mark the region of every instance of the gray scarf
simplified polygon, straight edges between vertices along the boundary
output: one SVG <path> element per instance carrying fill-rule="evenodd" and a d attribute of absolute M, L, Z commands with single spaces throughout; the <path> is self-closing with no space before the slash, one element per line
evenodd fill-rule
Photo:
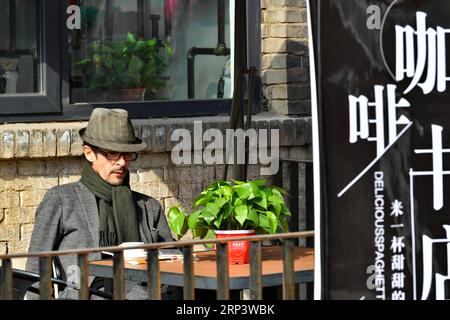
<path fill-rule="evenodd" d="M 105 181 L 94 171 L 88 162 L 82 170 L 80 181 L 98 198 L 99 224 L 99 243 L 100 247 L 119 245 L 124 242 L 128 242 L 141 241 L 139 231 L 135 205 L 131 190 L 129 184 L 129 174 L 128 172 L 122 185 L 116 186 L 112 186 Z"/>

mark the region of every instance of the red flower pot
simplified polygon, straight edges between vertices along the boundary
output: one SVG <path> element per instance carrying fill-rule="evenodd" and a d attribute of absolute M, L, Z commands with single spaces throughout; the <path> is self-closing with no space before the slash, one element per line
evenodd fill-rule
<path fill-rule="evenodd" d="M 248 240 L 241 240 L 237 241 L 232 241 L 228 242 L 228 260 L 229 264 L 245 264 L 249 263 L 249 257 L 250 245 Z M 215 232 L 217 240 L 218 239 L 224 238 L 241 237 L 255 235 L 255 230 L 216 230 Z"/>
<path fill-rule="evenodd" d="M 144 100 L 145 88 L 131 88 L 127 89 L 119 89 L 116 95 L 115 99 L 119 101 L 142 101 Z"/>

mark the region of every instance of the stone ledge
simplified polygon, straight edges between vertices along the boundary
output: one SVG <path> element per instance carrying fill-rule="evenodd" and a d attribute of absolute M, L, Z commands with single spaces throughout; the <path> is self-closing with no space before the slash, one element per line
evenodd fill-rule
<path fill-rule="evenodd" d="M 79 129 L 85 127 L 87 122 L 49 123 L 38 124 L 12 124 L 0 125 L 0 160 L 72 157 L 81 155 L 81 148 L 82 142 L 78 133 Z M 202 121 L 203 131 L 210 128 L 216 128 L 224 132 L 229 128 L 227 116 L 215 116 L 213 117 L 206 117 L 163 119 L 133 120 L 137 135 L 149 144 L 146 153 L 158 153 L 171 151 L 176 142 L 172 142 L 170 138 L 172 133 L 175 129 L 183 128 L 193 132 L 194 121 Z M 280 128 L 280 146 L 303 146 L 311 143 L 309 131 L 311 121 L 310 117 L 303 117 L 295 118 L 267 113 L 263 113 L 253 116 L 252 128 L 263 129 Z"/>

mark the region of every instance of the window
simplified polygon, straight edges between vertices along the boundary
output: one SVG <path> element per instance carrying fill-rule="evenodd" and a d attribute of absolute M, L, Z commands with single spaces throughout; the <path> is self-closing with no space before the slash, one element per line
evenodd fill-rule
<path fill-rule="evenodd" d="M 212 99 L 231 97 L 229 14 L 229 1 L 194 0 L 166 1 L 156 0 L 134 1 L 126 0 L 104 1 L 85 0 L 77 2 L 81 9 L 82 25 L 81 29 L 72 33 L 70 40 L 70 94 L 72 103 L 124 101 L 161 100 Z"/>
<path fill-rule="evenodd" d="M 37 92 L 39 85 L 39 70 L 37 67 L 39 63 L 39 56 L 37 44 L 38 37 L 37 10 L 35 1 L 18 1 L 0 0 L 0 12 L 4 12 L 6 19 L 0 19 L 0 95 L 23 93 L 32 93 Z"/>
<path fill-rule="evenodd" d="M 245 28 L 235 31 L 235 10 L 242 10 L 241 2 L 232 0 L 0 0 L 0 122 L 15 122 L 87 119 L 93 108 L 98 106 L 127 109 L 132 117 L 139 118 L 170 116 L 196 116 L 228 113 L 231 107 L 232 87 L 236 57 L 235 40 L 246 34 Z M 70 20 L 72 27 L 67 27 Z M 241 46 L 246 50 L 246 43 Z"/>
<path fill-rule="evenodd" d="M 59 1 L 55 0 L 38 1 L 34 0 L 0 0 L 0 114 L 9 114 L 33 113 L 37 111 L 43 113 L 60 111 L 60 71 L 59 63 L 60 59 L 54 48 L 58 48 L 60 41 L 60 29 L 55 27 L 55 21 L 58 21 L 58 16 L 60 6 Z"/>

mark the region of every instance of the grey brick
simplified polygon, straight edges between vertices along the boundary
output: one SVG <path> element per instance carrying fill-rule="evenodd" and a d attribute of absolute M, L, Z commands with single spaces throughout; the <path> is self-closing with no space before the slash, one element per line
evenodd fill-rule
<path fill-rule="evenodd" d="M 309 89 L 309 82 L 310 78 L 309 69 L 299 68 L 289 68 L 287 71 L 287 78 L 289 82 L 299 82 L 308 83 L 308 86 L 304 86 Z"/>
<path fill-rule="evenodd" d="M 283 38 L 267 38 L 262 40 L 262 52 L 265 53 L 277 53 L 275 54 L 287 52 L 287 40 Z"/>
<path fill-rule="evenodd" d="M 260 5 L 261 9 L 265 9 L 267 6 L 268 1 L 271 1 L 269 0 L 260 0 Z"/>
<path fill-rule="evenodd" d="M 268 37 L 269 37 L 270 33 L 270 25 L 265 23 L 262 23 L 261 26 L 261 38 L 264 39 Z"/>
<path fill-rule="evenodd" d="M 29 156 L 33 158 L 39 158 L 43 156 L 43 134 L 42 130 L 38 129 L 35 129 L 31 130 L 29 149 Z"/>
<path fill-rule="evenodd" d="M 305 0 L 270 0 L 270 6 L 281 7 L 295 7 L 306 8 L 306 4 Z"/>
<path fill-rule="evenodd" d="M 262 74 L 262 82 L 265 84 L 278 84 L 287 83 L 288 78 L 287 77 L 287 73 L 285 69 L 277 70 L 270 69 L 265 71 Z"/>
<path fill-rule="evenodd" d="M 19 130 L 16 135 L 16 157 L 18 158 L 22 157 L 26 157 L 28 156 L 29 148 L 29 142 L 30 136 L 29 131 L 25 130 Z"/>
<path fill-rule="evenodd" d="M 306 40 L 290 38 L 286 40 L 286 52 L 293 54 L 301 55 L 308 54 L 309 50 L 308 45 L 308 41 Z"/>
<path fill-rule="evenodd" d="M 147 143 L 147 147 L 146 151 L 148 151 L 152 149 L 152 145 L 153 129 L 151 125 L 144 125 L 141 130 L 142 136 L 142 140 Z"/>
<path fill-rule="evenodd" d="M 169 165 L 170 153 L 165 152 L 163 153 L 154 153 L 148 154 L 150 153 L 144 154 L 139 156 L 138 161 L 140 165 L 139 166 L 140 169 L 157 168 L 163 168 L 168 166 Z"/>
<path fill-rule="evenodd" d="M 82 148 L 83 144 L 83 142 L 79 134 L 79 130 L 77 129 L 72 129 L 71 132 L 71 140 L 70 155 L 75 156 L 79 156 L 83 154 Z"/>
<path fill-rule="evenodd" d="M 269 111 L 281 115 L 311 115 L 310 103 L 309 101 L 287 100 L 272 100 L 269 104 Z"/>
<path fill-rule="evenodd" d="M 289 24 L 283 23 L 285 24 L 274 24 L 270 25 L 270 37 L 296 38 L 308 38 L 308 27 L 304 24 L 297 24 L 299 23 L 294 24 L 288 23 Z"/>
<path fill-rule="evenodd" d="M 152 152 L 164 152 L 166 151 L 167 143 L 166 126 L 164 125 L 157 125 L 153 127 L 155 128 L 154 129 L 152 141 Z"/>
<path fill-rule="evenodd" d="M 41 175 L 45 175 L 46 173 L 46 168 L 45 161 L 43 160 L 19 160 L 18 167 L 18 172 L 20 176 L 28 176 Z"/>
<path fill-rule="evenodd" d="M 17 161 L 13 160 L 6 161 L 4 160 L 0 160 L 0 178 L 4 180 L 10 180 L 16 178 L 18 172 L 17 165 Z"/>
<path fill-rule="evenodd" d="M 305 100 L 310 98 L 310 87 L 308 86 L 294 85 L 277 85 L 271 87 L 271 95 L 272 99 L 286 99 L 301 100 Z"/>
<path fill-rule="evenodd" d="M 5 159 L 10 159 L 14 158 L 15 152 L 15 136 L 14 132 L 6 131 L 2 131 L 4 132 L 0 132 L 0 158 Z"/>
<path fill-rule="evenodd" d="M 133 127 L 135 132 L 135 136 L 140 139 L 142 139 L 141 130 L 141 125 L 134 123 L 133 122 Z"/>
<path fill-rule="evenodd" d="M 294 120 L 295 125 L 294 142 L 296 142 L 292 145 L 299 146 L 303 146 L 308 145 L 312 143 L 311 118 L 309 117 L 302 117 Z"/>
<path fill-rule="evenodd" d="M 293 145 L 294 141 L 295 134 L 296 128 L 294 122 L 294 120 L 290 119 L 286 119 L 288 120 L 284 120 L 281 124 L 280 131 L 280 146 L 289 146 Z"/>
<path fill-rule="evenodd" d="M 310 64 L 310 58 L 308 54 L 306 55 L 301 56 L 302 64 L 301 62 L 301 67 L 304 68 L 309 68 Z"/>
<path fill-rule="evenodd" d="M 56 130 L 54 129 L 48 129 L 44 131 L 43 132 L 43 156 L 46 157 L 54 157 L 56 156 L 57 148 L 57 143 Z"/>
<path fill-rule="evenodd" d="M 66 156 L 70 155 L 71 143 L 71 134 L 70 130 L 66 130 L 60 129 L 56 132 L 57 138 L 56 153 L 58 157 L 62 156 Z"/>
<path fill-rule="evenodd" d="M 307 22 L 307 14 L 305 9 L 289 9 L 285 10 L 281 9 L 271 9 L 266 11 L 268 16 L 268 21 L 271 23 L 303 23 Z"/>

